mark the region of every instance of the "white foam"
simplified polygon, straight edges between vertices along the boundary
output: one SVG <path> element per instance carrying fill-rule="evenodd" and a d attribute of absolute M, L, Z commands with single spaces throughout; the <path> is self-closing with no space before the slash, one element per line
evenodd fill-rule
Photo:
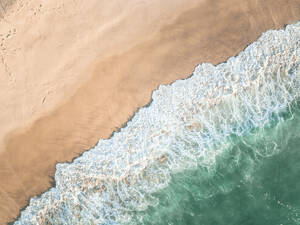
<path fill-rule="evenodd" d="M 285 30 L 267 32 L 237 56 L 229 58 L 226 63 L 215 66 L 205 63 L 196 67 L 191 77 L 185 80 L 179 80 L 168 86 L 161 85 L 153 94 L 153 100 L 148 107 L 141 108 L 120 132 L 116 133 L 108 140 L 100 140 L 96 146 L 79 157 L 70 164 L 57 164 L 55 176 L 56 186 L 39 197 L 32 198 L 29 205 L 14 224 L 117 224 L 130 221 L 132 212 L 146 209 L 150 205 L 154 205 L 158 202 L 151 194 L 167 186 L 171 175 L 185 169 L 213 164 L 216 156 L 222 149 L 215 146 L 224 144 L 226 139 L 230 134 L 241 135 L 253 128 L 266 125 L 270 120 L 284 110 L 288 109 L 292 102 L 299 99 L 300 93 L 300 21 L 296 24 L 288 25 Z"/>

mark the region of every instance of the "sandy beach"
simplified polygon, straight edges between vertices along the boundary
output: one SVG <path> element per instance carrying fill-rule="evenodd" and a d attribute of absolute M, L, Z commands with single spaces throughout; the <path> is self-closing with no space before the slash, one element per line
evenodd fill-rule
<path fill-rule="evenodd" d="M 23 1 L 19 0 L 1 14 L 0 25 L 1 52 L 0 77 L 0 201 L 0 224 L 4 224 L 14 219 L 30 197 L 40 194 L 50 186 L 56 163 L 70 161 L 79 154 L 95 145 L 99 138 L 107 138 L 131 117 L 136 110 L 150 101 L 152 92 L 160 84 L 167 84 L 175 80 L 189 76 L 196 65 L 202 62 L 219 63 L 236 54 L 256 39 L 266 30 L 281 28 L 286 24 L 292 23 L 300 19 L 300 0 L 246 0 L 187 0 L 145 1 L 139 0 L 121 1 L 115 0 L 111 2 L 95 0 L 84 3 L 74 0 L 44 2 L 40 0 Z"/>

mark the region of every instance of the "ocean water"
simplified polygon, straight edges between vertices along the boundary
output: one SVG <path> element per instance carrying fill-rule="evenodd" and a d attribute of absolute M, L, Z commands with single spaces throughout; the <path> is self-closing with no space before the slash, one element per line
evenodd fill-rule
<path fill-rule="evenodd" d="M 158 199 L 158 204 L 141 212 L 136 212 L 135 219 L 138 224 L 165 224 L 180 225 L 184 224 L 195 225 L 201 224 L 210 225 L 220 224 L 243 225 L 264 224 L 262 225 L 300 224 L 300 107 L 295 105 L 291 113 L 283 113 L 280 117 L 263 128 L 256 129 L 243 136 L 229 136 L 227 145 L 221 154 L 217 157 L 215 165 L 209 168 L 199 166 L 193 169 L 179 173 L 173 176 L 167 188 L 153 195 Z"/>
<path fill-rule="evenodd" d="M 238 55 L 216 66 L 204 62 L 196 67 L 191 77 L 185 80 L 179 80 L 169 85 L 161 85 L 152 95 L 152 101 L 149 105 L 138 110 L 130 121 L 109 139 L 99 141 L 96 146 L 70 163 L 56 164 L 55 185 L 40 196 L 32 198 L 28 206 L 22 212 L 14 224 L 171 224 L 300 224 L 299 191 L 300 166 L 299 162 L 300 114 L 299 108 L 300 94 L 300 22 L 287 26 L 284 30 L 268 31 Z"/>

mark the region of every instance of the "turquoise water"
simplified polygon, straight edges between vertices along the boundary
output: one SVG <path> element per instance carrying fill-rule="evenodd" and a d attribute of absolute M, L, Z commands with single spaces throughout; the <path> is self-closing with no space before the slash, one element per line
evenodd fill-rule
<path fill-rule="evenodd" d="M 274 118 L 272 122 L 263 128 L 253 130 L 242 137 L 232 136 L 228 139 L 228 145 L 222 154 L 217 157 L 215 164 L 209 167 L 199 167 L 173 176 L 168 187 L 154 195 L 159 201 L 158 205 L 150 207 L 145 211 L 136 213 L 135 220 L 142 224 L 189 224 L 201 224 L 208 225 L 213 224 L 248 225 L 252 224 L 275 225 L 300 224 L 300 107 L 293 106 L 292 113 L 284 113 L 278 118 Z"/>

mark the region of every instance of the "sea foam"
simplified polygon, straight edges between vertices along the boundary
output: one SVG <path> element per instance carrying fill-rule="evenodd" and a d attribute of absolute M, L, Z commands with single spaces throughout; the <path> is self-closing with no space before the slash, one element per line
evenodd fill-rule
<path fill-rule="evenodd" d="M 255 42 L 249 46 L 237 56 L 229 58 L 227 62 L 214 66 L 205 62 L 196 67 L 191 77 L 184 80 L 179 80 L 169 85 L 162 85 L 152 94 L 152 101 L 149 105 L 138 110 L 130 121 L 118 132 L 114 133 L 110 139 L 99 141 L 96 146 L 70 163 L 57 164 L 55 176 L 55 186 L 40 196 L 32 198 L 29 204 L 21 213 L 15 224 L 110 224 L 131 223 L 132 214 L 136 211 L 145 210 L 148 206 L 157 204 L 157 200 L 152 194 L 167 186 L 173 174 L 200 166 L 208 168 L 215 163 L 216 156 L 222 152 L 222 145 L 226 145 L 226 138 L 231 135 L 241 136 L 255 128 L 265 126 L 282 112 L 288 110 L 292 103 L 299 100 L 300 92 L 300 22 L 288 26 L 283 30 L 266 32 Z"/>

